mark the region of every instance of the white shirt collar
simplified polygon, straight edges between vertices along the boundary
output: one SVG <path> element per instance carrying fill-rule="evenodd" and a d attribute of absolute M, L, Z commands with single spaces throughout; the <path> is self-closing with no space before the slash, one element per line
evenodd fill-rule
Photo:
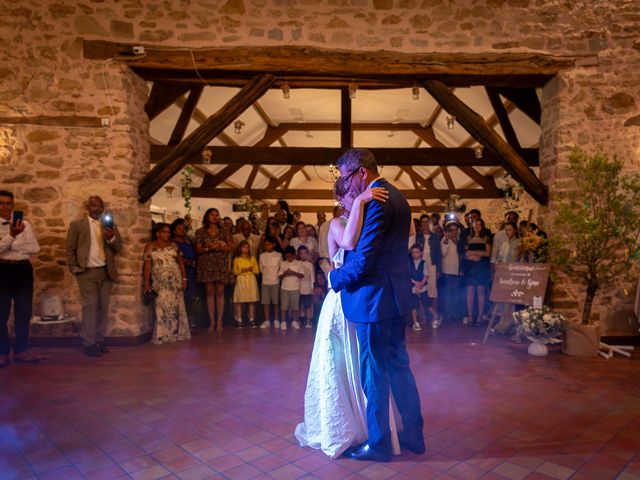
<path fill-rule="evenodd" d="M 376 182 L 378 180 L 384 178 L 380 176 L 379 176 L 374 179 L 368 184 L 367 188 L 371 188 L 372 184 Z"/>

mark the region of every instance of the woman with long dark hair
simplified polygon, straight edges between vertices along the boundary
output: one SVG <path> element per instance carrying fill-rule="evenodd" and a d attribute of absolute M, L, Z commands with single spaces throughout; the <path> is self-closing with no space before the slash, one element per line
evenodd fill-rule
<path fill-rule="evenodd" d="M 233 274 L 230 267 L 230 253 L 233 249 L 233 240 L 231 234 L 223 229 L 220 220 L 220 212 L 215 208 L 208 208 L 203 218 L 203 227 L 196 231 L 196 251 L 198 255 L 197 270 L 197 282 L 206 284 L 207 302 L 208 312 L 210 323 L 209 332 L 216 331 L 221 332 L 223 328 L 223 319 L 225 298 L 224 297 L 224 286 L 233 284 Z"/>
<path fill-rule="evenodd" d="M 464 279 L 467 290 L 467 315 L 462 323 L 469 324 L 480 325 L 484 313 L 485 303 L 485 291 L 486 287 L 490 282 L 490 264 L 489 259 L 491 255 L 491 246 L 492 240 L 490 235 L 486 234 L 485 225 L 484 221 L 480 217 L 471 224 L 470 233 L 466 241 L 464 257 Z M 477 294 L 478 314 L 477 320 L 473 321 L 474 294 Z"/>

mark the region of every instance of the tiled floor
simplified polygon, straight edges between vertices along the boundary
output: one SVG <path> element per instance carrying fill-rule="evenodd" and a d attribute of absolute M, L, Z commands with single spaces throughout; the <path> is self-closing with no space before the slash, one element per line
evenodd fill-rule
<path fill-rule="evenodd" d="M 528 357 L 526 348 L 495 337 L 482 347 L 480 330 L 446 327 L 439 331 L 408 332 L 409 349 L 422 399 L 427 453 L 420 457 L 406 452 L 387 465 L 343 459 L 331 460 L 318 452 L 298 447 L 291 432 L 302 417 L 302 403 L 313 332 L 308 330 L 280 332 L 226 330 L 221 337 L 202 332 L 188 344 L 115 348 L 102 359 L 84 358 L 77 349 L 47 348 L 48 358 L 36 365 L 12 365 L 0 372 L 0 479 L 140 479 L 177 478 L 187 480 L 214 478 L 243 479 L 478 479 L 640 479 L 640 359 L 617 357 L 609 360 L 566 357 L 557 351 L 544 358 Z"/>

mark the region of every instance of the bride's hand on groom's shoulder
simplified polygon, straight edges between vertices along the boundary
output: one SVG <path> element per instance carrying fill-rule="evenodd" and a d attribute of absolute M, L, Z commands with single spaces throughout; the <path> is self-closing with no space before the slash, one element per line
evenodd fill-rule
<path fill-rule="evenodd" d="M 373 188 L 368 188 L 362 193 L 358 197 L 362 202 L 366 204 L 373 200 L 379 201 L 383 203 L 387 200 L 389 196 L 388 192 L 385 188 L 379 187 L 371 187 Z"/>

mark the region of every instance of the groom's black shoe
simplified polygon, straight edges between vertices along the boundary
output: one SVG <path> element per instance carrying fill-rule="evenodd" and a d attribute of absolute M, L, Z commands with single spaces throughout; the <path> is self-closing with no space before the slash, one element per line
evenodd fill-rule
<path fill-rule="evenodd" d="M 366 461 L 387 462 L 391 462 L 391 454 L 387 453 L 379 452 L 372 449 L 368 443 L 365 443 L 360 446 L 353 449 L 347 449 L 344 453 L 344 455 L 352 459 Z"/>
<path fill-rule="evenodd" d="M 401 449 L 405 449 L 410 451 L 415 454 L 421 454 L 425 453 L 426 449 L 424 440 L 422 436 L 413 438 L 407 438 L 402 436 L 402 432 L 399 435 L 399 441 Z"/>

